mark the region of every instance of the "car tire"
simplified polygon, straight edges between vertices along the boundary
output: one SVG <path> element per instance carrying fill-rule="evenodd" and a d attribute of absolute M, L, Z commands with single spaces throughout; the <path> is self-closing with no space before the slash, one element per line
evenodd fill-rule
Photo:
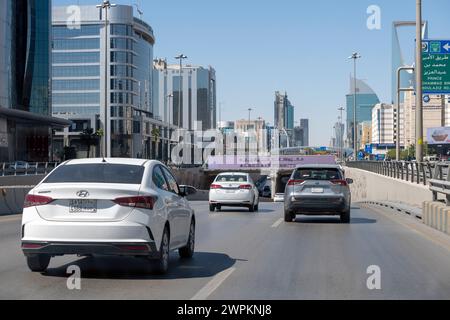
<path fill-rule="evenodd" d="M 349 209 L 348 211 L 346 211 L 342 213 L 341 213 L 340 217 L 341 223 L 349 224 L 351 220 L 351 214 Z"/>
<path fill-rule="evenodd" d="M 219 213 L 222 209 L 222 206 L 218 205 L 217 207 L 216 205 L 216 209 Z"/>
<path fill-rule="evenodd" d="M 295 220 L 295 216 L 292 212 L 285 210 L 284 217 L 285 222 L 293 222 L 294 218 Z"/>
<path fill-rule="evenodd" d="M 158 274 L 163 274 L 167 273 L 168 269 L 169 262 L 170 242 L 170 236 L 167 226 L 164 230 L 160 247 L 159 255 L 158 259 L 153 261 L 153 268 L 155 273 Z"/>
<path fill-rule="evenodd" d="M 251 213 L 255 212 L 255 208 L 254 201 L 248 208 Z"/>
<path fill-rule="evenodd" d="M 214 206 L 216 205 L 210 204 L 209 207 L 209 211 L 211 212 L 215 212 L 216 207 Z"/>
<path fill-rule="evenodd" d="M 195 224 L 194 219 L 191 223 L 190 228 L 188 241 L 186 246 L 182 248 L 179 249 L 179 254 L 181 258 L 185 259 L 189 259 L 193 257 L 195 249 Z"/>
<path fill-rule="evenodd" d="M 260 211 L 259 210 L 259 203 L 255 205 L 254 210 L 256 212 Z"/>
<path fill-rule="evenodd" d="M 27 264 L 29 268 L 32 272 L 45 272 L 47 269 L 49 265 L 51 258 L 49 255 L 42 254 L 38 254 L 36 255 L 31 255 L 26 257 L 27 261 Z"/>

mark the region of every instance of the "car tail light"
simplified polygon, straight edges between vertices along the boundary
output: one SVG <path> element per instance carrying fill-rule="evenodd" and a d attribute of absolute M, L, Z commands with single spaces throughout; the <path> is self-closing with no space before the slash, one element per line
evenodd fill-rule
<path fill-rule="evenodd" d="M 220 189 L 223 187 L 220 185 L 216 184 L 212 184 L 210 188 L 213 189 Z"/>
<path fill-rule="evenodd" d="M 44 196 L 34 195 L 27 195 L 25 199 L 24 206 L 22 207 L 26 208 L 39 206 L 46 205 L 52 202 L 53 200 L 52 198 Z"/>
<path fill-rule="evenodd" d="M 346 180 L 332 180 L 331 183 L 337 185 L 346 186 L 348 185 Z"/>
<path fill-rule="evenodd" d="M 135 197 L 128 197 L 118 198 L 114 200 L 115 203 L 121 206 L 146 209 L 152 210 L 157 200 L 157 198 L 152 196 L 137 196 Z"/>
<path fill-rule="evenodd" d="M 23 249 L 39 249 L 45 246 L 43 244 L 35 243 L 23 243 L 22 246 Z"/>
<path fill-rule="evenodd" d="M 252 186 L 250 185 L 240 185 L 239 189 L 240 188 L 241 189 L 248 190 L 252 189 Z"/>
<path fill-rule="evenodd" d="M 306 181 L 302 180 L 295 180 L 291 179 L 290 181 L 289 179 L 288 185 L 290 186 L 294 186 L 303 184 Z"/>

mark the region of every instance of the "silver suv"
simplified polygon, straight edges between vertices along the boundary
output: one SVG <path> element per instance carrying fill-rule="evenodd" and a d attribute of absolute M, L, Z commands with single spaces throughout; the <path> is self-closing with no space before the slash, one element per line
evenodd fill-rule
<path fill-rule="evenodd" d="M 285 190 L 285 222 L 292 222 L 298 214 L 309 215 L 340 215 L 341 222 L 350 224 L 351 196 L 349 185 L 353 183 L 353 179 L 345 179 L 344 173 L 342 169 L 339 165 L 303 165 L 296 168 L 293 172 Z"/>

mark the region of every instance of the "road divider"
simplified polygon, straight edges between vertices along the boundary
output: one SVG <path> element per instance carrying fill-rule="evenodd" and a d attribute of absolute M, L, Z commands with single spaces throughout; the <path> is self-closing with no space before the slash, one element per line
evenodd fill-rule
<path fill-rule="evenodd" d="M 423 223 L 433 228 L 445 233 L 450 234 L 450 207 L 444 203 L 435 201 L 427 201 L 429 202 L 424 202 L 423 207 Z"/>
<path fill-rule="evenodd" d="M 10 186 L 6 187 L 0 187 L 0 216 L 20 214 L 23 212 L 23 206 L 25 197 L 28 193 L 33 187 L 31 186 Z"/>

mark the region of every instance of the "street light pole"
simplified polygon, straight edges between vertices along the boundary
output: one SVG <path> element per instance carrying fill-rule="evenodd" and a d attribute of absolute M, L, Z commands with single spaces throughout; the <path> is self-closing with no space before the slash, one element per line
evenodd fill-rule
<path fill-rule="evenodd" d="M 357 161 L 357 154 L 358 150 L 357 141 L 358 132 L 357 119 L 357 109 L 356 111 L 357 105 L 357 101 L 356 103 L 357 95 L 357 88 L 356 67 L 356 63 L 357 59 L 362 58 L 360 57 L 362 56 L 355 52 L 349 58 L 349 59 L 353 59 L 354 63 L 354 91 L 353 112 L 353 121 L 354 137 L 353 141 L 354 149 L 354 160 Z"/>
<path fill-rule="evenodd" d="M 395 117 L 397 122 L 396 141 L 396 161 L 400 161 L 400 156 L 401 142 L 400 144 L 401 136 L 401 104 L 400 99 L 401 101 L 400 93 L 402 92 L 413 91 L 415 90 L 412 88 L 400 88 L 401 80 L 401 72 L 406 70 L 407 71 L 414 71 L 414 67 L 400 67 L 397 71 L 397 100 L 396 113 Z"/>
<path fill-rule="evenodd" d="M 422 79 L 422 15 L 422 0 L 416 0 L 416 117 L 416 161 L 420 163 L 423 162 L 423 107 L 422 100 L 423 102 Z"/>
<path fill-rule="evenodd" d="M 177 56 L 176 55 L 175 59 L 179 60 L 180 74 L 179 89 L 178 114 L 178 122 L 177 124 L 180 129 L 181 127 L 181 120 L 182 96 L 183 77 L 182 72 L 183 74 L 182 66 L 183 68 L 183 60 L 189 58 L 183 54 L 181 54 Z"/>
<path fill-rule="evenodd" d="M 102 4 L 95 6 L 101 10 L 105 9 L 105 28 L 104 30 L 105 42 L 104 61 L 105 59 L 104 68 L 105 68 L 104 73 L 104 111 L 103 124 L 104 136 L 103 149 L 102 154 L 103 152 L 103 157 L 110 157 L 110 153 L 109 144 L 110 136 L 108 133 L 109 128 L 108 123 L 109 119 L 108 118 L 108 82 L 109 84 L 108 77 L 108 51 L 109 53 L 108 46 L 109 48 L 108 41 L 109 37 L 108 36 L 109 31 L 108 28 L 109 21 L 108 20 L 108 10 L 112 7 L 116 7 L 116 4 L 111 4 L 109 0 L 103 0 Z"/>

